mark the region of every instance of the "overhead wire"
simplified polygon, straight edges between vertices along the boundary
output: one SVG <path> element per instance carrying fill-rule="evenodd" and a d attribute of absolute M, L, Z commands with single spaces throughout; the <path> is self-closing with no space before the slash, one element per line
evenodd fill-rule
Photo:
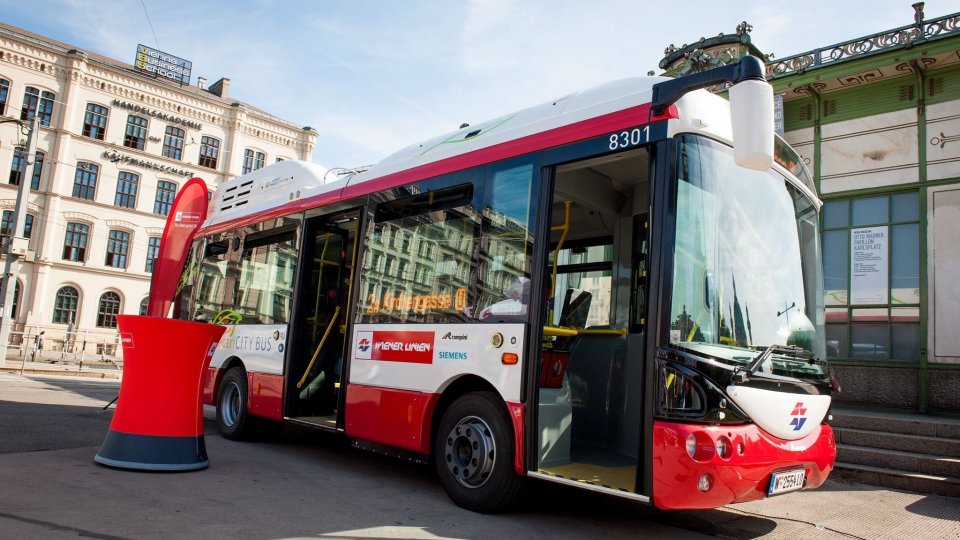
<path fill-rule="evenodd" d="M 142 6 L 149 26 L 153 35 L 156 45 L 159 50 L 160 47 L 159 42 L 151 20 L 146 6 L 144 0 L 140 0 Z"/>

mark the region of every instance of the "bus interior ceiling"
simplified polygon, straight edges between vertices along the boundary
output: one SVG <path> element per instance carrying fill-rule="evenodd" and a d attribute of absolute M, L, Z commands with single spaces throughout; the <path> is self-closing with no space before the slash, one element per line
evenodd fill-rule
<path fill-rule="evenodd" d="M 636 251 L 647 243 L 637 238 L 636 221 L 645 221 L 649 199 L 649 153 L 645 147 L 624 152 L 557 166 L 553 201 L 551 250 L 555 250 L 564 235 L 561 253 L 569 246 L 570 256 L 558 254 L 558 274 L 554 304 L 557 313 L 548 325 L 575 327 L 581 333 L 573 338 L 545 336 L 541 369 L 551 371 L 555 378 L 552 385 L 542 376 L 539 403 L 539 470 L 550 475 L 632 491 L 635 485 L 640 436 L 640 412 L 643 365 L 642 337 L 627 335 L 634 299 Z M 562 384 L 556 378 L 558 360 L 567 362 Z M 589 318 L 581 314 L 565 321 L 565 314 L 589 310 Z M 586 294 L 586 306 L 567 306 Z M 584 246 L 599 246 L 584 254 Z M 569 223 L 565 215 L 569 202 Z"/>
<path fill-rule="evenodd" d="M 646 197 L 649 154 L 644 148 L 557 166 L 554 196 L 553 226 L 563 225 L 565 201 L 572 201 L 570 218 L 571 226 L 566 241 L 612 236 L 618 218 L 632 215 L 637 202 L 646 203 Z M 555 245 L 559 241 L 561 232 L 555 230 L 550 241 Z M 635 195 L 640 195 L 644 201 L 634 201 Z"/>

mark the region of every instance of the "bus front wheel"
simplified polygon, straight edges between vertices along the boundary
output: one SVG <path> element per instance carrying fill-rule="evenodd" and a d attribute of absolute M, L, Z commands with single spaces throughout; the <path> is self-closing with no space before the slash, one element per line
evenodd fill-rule
<path fill-rule="evenodd" d="M 477 512 L 494 512 L 507 508 L 522 487 L 522 478 L 514 471 L 514 459 L 515 451 L 509 415 L 501 399 L 489 392 L 475 392 L 466 394 L 455 400 L 445 412 L 439 424 L 434 447 L 434 453 L 436 468 L 442 484 L 449 497 L 459 506 Z"/>
<path fill-rule="evenodd" d="M 221 381 L 219 386 L 216 410 L 217 424 L 219 431 L 223 437 L 233 440 L 243 440 L 250 434 L 250 419 L 247 411 L 248 395 L 248 385 L 245 371 L 239 367 L 235 367 L 228 370 Z"/>

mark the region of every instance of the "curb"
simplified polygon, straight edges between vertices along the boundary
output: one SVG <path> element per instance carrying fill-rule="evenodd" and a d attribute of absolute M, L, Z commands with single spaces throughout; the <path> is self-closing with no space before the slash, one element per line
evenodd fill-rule
<path fill-rule="evenodd" d="M 112 372 L 96 370 L 97 371 L 82 371 L 78 368 L 74 369 L 61 368 L 45 369 L 28 367 L 24 368 L 9 366 L 1 366 L 0 372 L 28 375 L 69 376 L 76 377 L 106 379 L 121 379 L 121 371 Z"/>

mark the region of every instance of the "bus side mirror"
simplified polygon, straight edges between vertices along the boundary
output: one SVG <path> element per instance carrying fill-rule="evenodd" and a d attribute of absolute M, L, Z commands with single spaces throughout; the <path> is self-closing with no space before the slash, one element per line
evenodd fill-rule
<path fill-rule="evenodd" d="M 773 90 L 770 84 L 762 80 L 748 79 L 735 84 L 729 88 L 729 96 L 735 161 L 737 165 L 756 170 L 768 170 L 773 163 L 774 147 L 774 129 Z"/>

